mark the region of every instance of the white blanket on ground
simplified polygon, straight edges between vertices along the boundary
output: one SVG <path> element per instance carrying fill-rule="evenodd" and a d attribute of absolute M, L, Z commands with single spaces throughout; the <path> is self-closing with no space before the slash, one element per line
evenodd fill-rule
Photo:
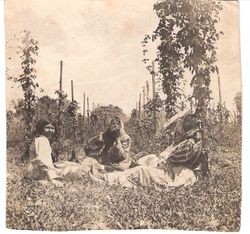
<path fill-rule="evenodd" d="M 125 171 L 121 172 L 117 172 L 107 173 L 105 179 L 108 184 L 113 185 L 120 185 L 124 187 L 134 187 L 138 186 L 155 187 L 159 187 L 168 188 L 173 187 L 186 186 L 194 184 L 197 180 L 195 175 L 193 171 L 189 169 L 182 167 L 174 168 L 175 175 L 177 176 L 172 180 L 168 174 L 163 169 L 155 168 L 148 166 L 137 166 L 137 167 L 129 169 Z"/>
<path fill-rule="evenodd" d="M 173 180 L 164 169 L 157 168 L 156 166 L 159 160 L 156 155 L 151 154 L 140 159 L 140 164 L 146 163 L 142 165 L 122 171 L 116 171 L 108 173 L 101 174 L 104 182 L 110 185 L 119 185 L 122 187 L 135 187 L 139 186 L 168 188 L 173 187 L 186 186 L 191 185 L 195 183 L 197 179 L 193 171 L 189 169 L 182 166 L 172 168 L 175 175 L 175 177 Z M 95 159 L 86 157 L 81 164 L 64 161 L 56 163 L 55 166 L 61 170 L 61 176 L 64 177 L 80 178 L 82 175 L 87 173 L 91 170 L 95 170 L 96 172 L 99 170 L 103 170 L 104 166 L 98 163 Z M 147 164 L 151 163 L 153 162 L 152 166 Z"/>

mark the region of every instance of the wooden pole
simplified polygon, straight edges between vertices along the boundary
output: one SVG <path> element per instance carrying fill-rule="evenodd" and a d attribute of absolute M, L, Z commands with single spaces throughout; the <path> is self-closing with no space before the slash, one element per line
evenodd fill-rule
<path fill-rule="evenodd" d="M 90 126 L 89 115 L 89 97 L 87 97 L 87 118 L 88 132 L 90 130 Z"/>
<path fill-rule="evenodd" d="M 148 103 L 149 101 L 149 84 L 147 80 L 146 82 L 146 99 Z"/>
<path fill-rule="evenodd" d="M 73 136 L 75 141 L 76 138 L 76 117 L 77 117 L 75 114 L 73 121 Z M 71 80 L 71 93 L 72 103 L 74 103 L 74 93 L 73 80 Z"/>
<path fill-rule="evenodd" d="M 152 62 L 152 87 L 153 101 L 155 102 L 156 95 L 155 84 L 155 64 L 153 60 Z M 156 109 L 154 105 L 153 117 L 154 115 L 154 133 L 156 133 L 157 129 L 157 124 Z"/>
<path fill-rule="evenodd" d="M 143 107 L 145 104 L 146 95 L 145 90 L 145 86 L 143 86 L 142 91 L 143 95 L 142 93 L 143 97 Z"/>
<path fill-rule="evenodd" d="M 72 102 L 74 102 L 74 91 L 73 84 L 73 80 L 71 80 L 71 92 Z"/>
<path fill-rule="evenodd" d="M 139 95 L 139 118 L 141 115 L 141 92 Z"/>
<path fill-rule="evenodd" d="M 61 91 L 62 93 L 62 77 L 63 65 L 63 61 L 60 61 L 60 71 L 59 86 L 59 96 L 58 94 L 59 98 L 59 115 L 58 115 L 60 119 L 61 106 L 62 102 L 61 104 L 62 95 Z"/>
<path fill-rule="evenodd" d="M 59 91 L 62 91 L 62 73 L 63 65 L 63 61 L 60 61 L 60 76 L 59 87 Z"/>
<path fill-rule="evenodd" d="M 220 77 L 218 74 L 218 82 L 219 96 L 219 103 L 222 104 L 222 100 L 221 91 L 221 86 Z"/>
<path fill-rule="evenodd" d="M 219 98 L 220 114 L 220 129 L 221 137 L 223 137 L 223 126 L 222 128 L 223 123 L 222 108 L 222 101 L 221 88 L 221 84 L 220 77 L 218 74 L 218 82 Z"/>
<path fill-rule="evenodd" d="M 59 86 L 59 116 L 60 118 L 61 104 L 61 100 L 62 96 L 61 98 L 62 86 L 62 75 L 63 65 L 63 61 L 60 61 L 60 71 Z"/>
<path fill-rule="evenodd" d="M 61 120 L 61 114 L 62 98 L 63 98 L 62 93 L 62 84 L 63 80 L 62 79 L 63 75 L 62 77 L 63 71 L 63 61 L 60 61 L 60 67 L 59 88 L 59 92 L 58 97 L 59 101 L 58 108 L 58 128 L 57 141 L 59 141 L 61 136 L 62 136 L 63 132 L 63 130 Z"/>
<path fill-rule="evenodd" d="M 153 60 L 152 65 L 152 89 L 153 99 L 155 99 L 155 92 L 156 94 L 155 89 L 155 65 Z"/>
<path fill-rule="evenodd" d="M 83 94 L 83 126 L 84 128 L 85 116 L 85 102 L 86 104 L 85 95 L 85 91 Z"/>

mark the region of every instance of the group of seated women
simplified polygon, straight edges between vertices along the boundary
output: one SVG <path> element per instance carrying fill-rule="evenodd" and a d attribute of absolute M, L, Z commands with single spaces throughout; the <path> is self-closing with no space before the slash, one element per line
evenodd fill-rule
<path fill-rule="evenodd" d="M 181 128 L 183 133 L 181 139 L 178 133 L 178 140 L 174 140 L 172 145 L 166 148 L 163 152 L 158 155 L 153 154 L 147 155 L 136 161 L 132 159 L 130 150 L 131 144 L 131 139 L 124 129 L 123 123 L 119 117 L 113 117 L 108 128 L 97 136 L 90 139 L 85 146 L 84 150 L 86 156 L 81 164 L 67 161 L 53 162 L 51 157 L 52 152 L 50 140 L 55 132 L 54 126 L 47 120 L 43 119 L 37 122 L 36 135 L 30 147 L 30 160 L 26 172 L 26 176 L 41 181 L 49 181 L 59 186 L 63 186 L 60 180 L 67 177 L 80 178 L 84 175 L 89 175 L 91 181 L 99 183 L 116 184 L 127 187 L 132 187 L 140 185 L 145 186 L 176 187 L 176 186 L 193 184 L 197 179 L 194 170 L 199 164 L 205 165 L 206 157 L 202 152 L 202 143 L 201 130 L 197 124 L 197 118 L 193 115 L 187 115 L 182 123 Z"/>

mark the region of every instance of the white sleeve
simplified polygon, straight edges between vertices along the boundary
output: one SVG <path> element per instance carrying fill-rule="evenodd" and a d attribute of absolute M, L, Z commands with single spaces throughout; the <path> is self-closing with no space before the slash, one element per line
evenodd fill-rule
<path fill-rule="evenodd" d="M 35 139 L 35 143 L 36 153 L 37 159 L 41 160 L 44 164 L 50 168 L 53 167 L 51 168 L 55 167 L 53 165 L 51 154 L 52 151 L 51 148 L 49 141 L 46 137 L 39 137 Z"/>

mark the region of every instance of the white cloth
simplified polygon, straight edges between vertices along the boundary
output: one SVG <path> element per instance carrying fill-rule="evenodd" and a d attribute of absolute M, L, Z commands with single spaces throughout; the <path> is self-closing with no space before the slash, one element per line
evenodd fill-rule
<path fill-rule="evenodd" d="M 156 168 L 158 165 L 159 158 L 154 154 L 149 154 L 151 155 L 147 155 L 139 159 L 138 158 L 137 164 L 143 166 L 149 166 L 153 168 Z"/>
<path fill-rule="evenodd" d="M 176 146 L 175 146 L 172 144 L 168 146 L 164 151 L 160 153 L 159 158 L 161 160 L 167 160 L 165 159 L 169 158 L 170 154 L 172 153 Z"/>
<path fill-rule="evenodd" d="M 58 178 L 58 176 L 59 170 L 54 167 L 51 154 L 52 150 L 48 139 L 44 136 L 40 136 L 35 138 L 30 147 L 30 161 L 26 169 L 26 176 L 32 178 L 40 180 L 48 179 L 48 176 L 50 180 L 51 179 Z"/>
<path fill-rule="evenodd" d="M 126 187 L 133 187 L 138 185 L 145 186 L 159 186 L 167 188 L 171 187 L 188 186 L 193 185 L 197 180 L 195 173 L 190 169 L 183 166 L 172 166 L 170 174 L 170 168 L 166 167 L 165 163 L 176 146 L 170 144 L 164 151 L 160 153 L 159 158 L 156 155 L 152 154 L 140 158 L 137 162 L 140 166 L 133 168 L 127 170 L 123 172 L 115 172 L 107 173 L 105 179 L 108 183 L 112 185 L 114 184 L 119 185 Z M 172 179 L 172 175 L 174 176 Z"/>
<path fill-rule="evenodd" d="M 153 168 L 149 166 L 137 166 L 137 167 L 129 169 L 125 171 L 121 172 L 113 172 L 105 174 L 105 181 L 110 185 L 119 185 L 123 187 L 135 187 L 137 186 L 158 187 L 158 186 L 166 188 L 184 186 L 189 186 L 194 184 L 197 180 L 197 179 L 193 171 L 187 168 L 183 167 L 174 168 L 175 177 L 173 181 L 166 171 L 158 168 Z"/>
<path fill-rule="evenodd" d="M 35 145 L 36 157 L 35 159 L 39 160 L 45 165 L 49 168 L 54 168 L 54 167 L 51 154 L 52 152 L 52 150 L 48 139 L 44 136 L 40 136 L 40 137 L 35 138 Z"/>
<path fill-rule="evenodd" d="M 62 178 L 78 179 L 82 178 L 83 175 L 87 173 L 83 170 L 85 168 L 82 168 L 81 164 L 75 163 L 76 162 L 63 161 L 59 161 L 54 164 L 56 168 L 60 171 L 59 176 Z"/>

